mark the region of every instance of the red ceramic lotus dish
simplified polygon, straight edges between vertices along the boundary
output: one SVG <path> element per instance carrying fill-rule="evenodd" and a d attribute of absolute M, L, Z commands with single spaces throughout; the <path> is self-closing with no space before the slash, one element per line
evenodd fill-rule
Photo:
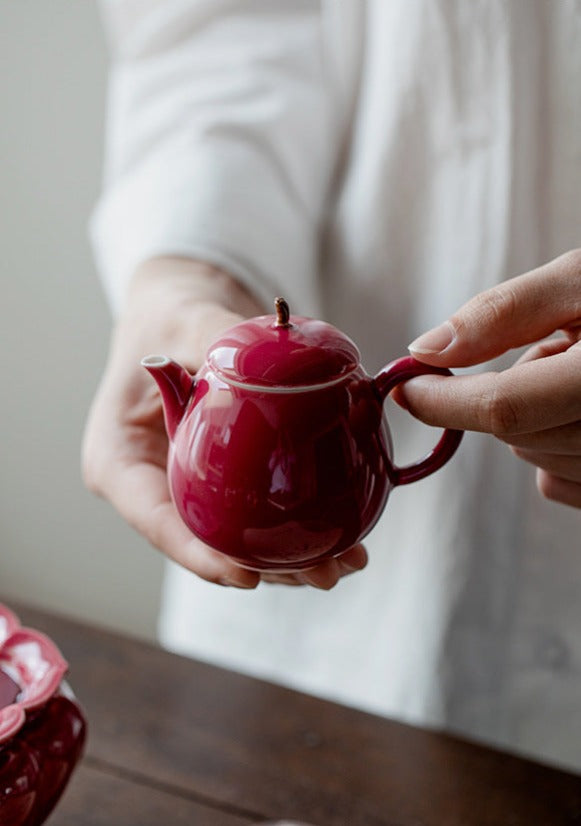
<path fill-rule="evenodd" d="M 0 826 L 41 826 L 58 801 L 82 752 L 86 735 L 86 720 L 64 679 L 68 666 L 55 644 L 42 633 L 21 626 L 17 616 L 0 603 Z"/>

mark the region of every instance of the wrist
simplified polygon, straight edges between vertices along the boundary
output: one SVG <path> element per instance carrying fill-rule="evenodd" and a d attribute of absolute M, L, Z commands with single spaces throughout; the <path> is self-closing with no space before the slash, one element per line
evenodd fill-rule
<path fill-rule="evenodd" d="M 113 364 L 137 364 L 143 356 L 149 353 L 163 353 L 175 358 L 193 371 L 199 368 L 209 344 L 219 335 L 245 318 L 265 312 L 262 307 L 234 277 L 220 269 L 206 263 L 182 258 L 161 257 L 147 261 L 137 269 L 131 281 L 126 300 L 113 331 L 110 357 Z"/>
<path fill-rule="evenodd" d="M 165 256 L 150 259 L 139 266 L 132 277 L 128 290 L 126 308 L 141 304 L 144 300 L 148 305 L 170 309 L 176 306 L 199 304 L 213 305 L 235 314 L 247 317 L 263 313 L 264 309 L 258 299 L 254 297 L 248 289 L 229 273 L 209 263 L 181 257 Z"/>

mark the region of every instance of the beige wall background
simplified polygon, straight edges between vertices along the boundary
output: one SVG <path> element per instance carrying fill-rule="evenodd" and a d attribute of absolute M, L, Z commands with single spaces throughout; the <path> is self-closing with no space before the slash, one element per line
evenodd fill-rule
<path fill-rule="evenodd" d="M 112 508 L 85 491 L 80 478 L 79 453 L 85 416 L 104 363 L 111 321 L 93 265 L 86 233 L 87 219 L 99 191 L 107 62 L 106 48 L 96 5 L 88 0 L 0 0 L 0 338 L 1 342 L 0 561 L 0 599 L 22 601 L 146 638 L 154 638 L 162 568 L 162 559 L 113 512 Z"/>

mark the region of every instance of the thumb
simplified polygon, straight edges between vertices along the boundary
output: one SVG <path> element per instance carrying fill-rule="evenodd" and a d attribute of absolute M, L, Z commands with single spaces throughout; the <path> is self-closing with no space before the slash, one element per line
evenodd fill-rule
<path fill-rule="evenodd" d="M 496 357 L 510 349 L 533 343 L 560 329 L 572 328 L 579 325 L 581 317 L 581 249 L 567 253 L 532 271 L 509 280 L 472 298 L 444 323 L 422 335 L 409 345 L 409 350 L 415 358 L 428 364 L 450 367 L 462 367 L 477 364 Z"/>

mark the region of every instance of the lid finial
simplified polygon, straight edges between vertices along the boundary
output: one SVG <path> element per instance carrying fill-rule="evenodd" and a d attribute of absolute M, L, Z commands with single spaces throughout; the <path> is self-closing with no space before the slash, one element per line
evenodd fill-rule
<path fill-rule="evenodd" d="M 275 326 L 279 328 L 289 328 L 291 325 L 289 320 L 290 316 L 290 311 L 289 306 L 285 299 L 281 297 L 277 297 L 274 302 L 277 316 Z"/>

